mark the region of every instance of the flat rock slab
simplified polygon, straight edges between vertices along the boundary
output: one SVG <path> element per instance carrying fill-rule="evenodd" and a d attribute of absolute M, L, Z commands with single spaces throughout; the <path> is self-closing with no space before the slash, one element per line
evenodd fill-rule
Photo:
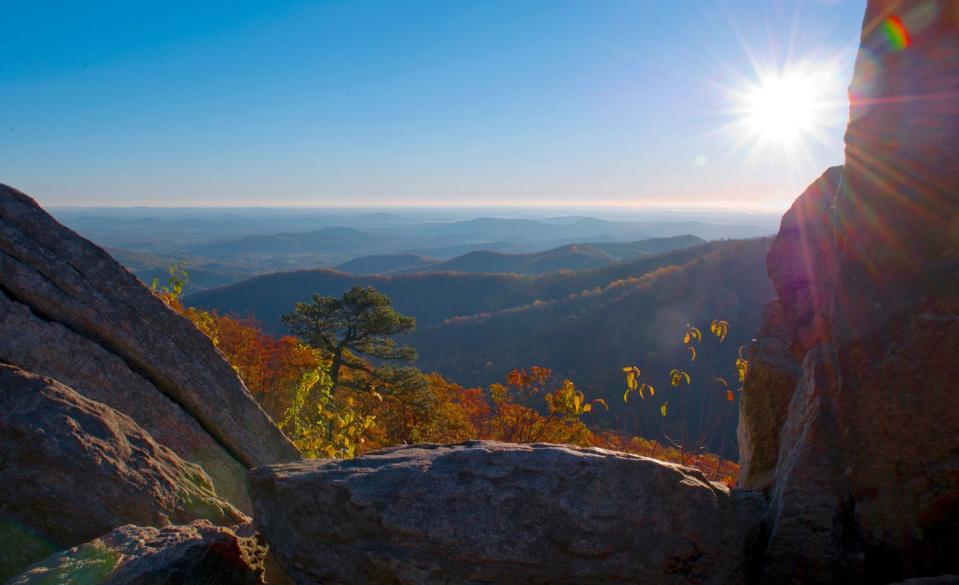
<path fill-rule="evenodd" d="M 99 538 L 51 556 L 10 580 L 7 585 L 93 584 L 104 585 L 200 585 L 221 584 L 256 585 L 261 583 L 267 549 L 261 538 L 249 524 L 231 528 L 218 527 L 201 520 L 185 526 L 168 526 L 161 529 L 128 525 L 122 526 Z"/>
<path fill-rule="evenodd" d="M 475 441 L 452 446 L 424 445 L 386 449 L 352 460 L 314 460 L 257 468 L 250 473 L 257 524 L 296 583 L 509 584 L 739 583 L 747 579 L 747 552 L 755 542 L 764 506 L 761 496 L 712 483 L 694 469 L 610 451 L 544 444 L 522 445 Z"/>

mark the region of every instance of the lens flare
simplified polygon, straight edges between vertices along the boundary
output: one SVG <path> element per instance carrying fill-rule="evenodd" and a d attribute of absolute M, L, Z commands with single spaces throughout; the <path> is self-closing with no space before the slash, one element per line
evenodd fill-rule
<path fill-rule="evenodd" d="M 883 30 L 891 48 L 895 51 L 900 51 L 908 47 L 911 41 L 907 30 L 900 18 L 898 16 L 892 15 L 885 19 L 882 26 Z"/>

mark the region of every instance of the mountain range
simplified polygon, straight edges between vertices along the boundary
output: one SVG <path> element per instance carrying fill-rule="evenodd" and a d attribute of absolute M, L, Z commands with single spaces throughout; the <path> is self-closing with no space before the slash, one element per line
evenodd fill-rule
<path fill-rule="evenodd" d="M 764 302 L 774 295 L 763 262 L 770 240 L 758 239 L 711 242 L 584 270 L 567 270 L 537 275 L 483 272 L 431 272 L 379 275 L 353 275 L 328 269 L 286 272 L 259 276 L 231 285 L 188 295 L 187 305 L 258 319 L 269 332 L 285 333 L 280 317 L 298 302 L 310 301 L 311 295 L 338 296 L 355 284 L 371 286 L 389 295 L 398 311 L 416 317 L 419 327 L 404 340 L 419 349 L 418 367 L 467 385 L 484 385 L 500 380 L 513 368 L 541 364 L 574 381 L 591 397 L 604 398 L 611 408 L 600 423 L 635 431 L 656 422 L 655 413 L 622 405 L 622 366 L 638 364 L 652 376 L 651 383 L 668 389 L 667 372 L 677 366 L 697 373 L 690 412 L 697 412 L 705 399 L 720 396 L 712 384 L 701 385 L 719 375 L 735 379 L 734 363 L 739 349 L 758 327 Z M 728 320 L 731 332 L 727 343 L 712 343 L 692 365 L 680 339 L 689 323 L 707 332 L 712 319 Z M 731 450 L 736 443 L 728 433 L 718 433 L 711 448 Z M 735 413 L 730 414 L 729 432 L 735 428 Z"/>

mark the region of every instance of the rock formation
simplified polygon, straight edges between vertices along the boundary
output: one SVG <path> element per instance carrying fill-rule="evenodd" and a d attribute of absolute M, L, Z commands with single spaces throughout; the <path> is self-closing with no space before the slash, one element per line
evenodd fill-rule
<path fill-rule="evenodd" d="M 832 169 L 797 200 L 770 251 L 767 264 L 779 297 L 750 353 L 753 361 L 742 401 L 743 486 L 769 491 L 768 535 L 761 564 L 762 580 L 771 583 L 883 583 L 909 577 L 956 572 L 959 567 L 959 409 L 955 408 L 959 381 L 959 150 L 959 4 L 949 0 L 903 1 L 869 0 L 850 95 L 850 121 L 846 135 L 846 158 L 840 182 Z M 893 44 L 887 34 L 890 27 L 903 27 L 908 33 Z M 775 451 L 767 448 L 769 436 L 777 438 Z"/>
<path fill-rule="evenodd" d="M 103 404 L 97 403 L 50 379 L 31 374 L 11 366 L 0 364 L 0 555 L 0 581 L 57 550 L 87 541 L 129 522 L 157 526 L 203 518 L 225 526 L 248 522 L 246 517 L 214 492 L 210 479 L 200 467 L 186 462 L 168 449 L 160 445 L 128 417 Z"/>
<path fill-rule="evenodd" d="M 478 441 L 450 446 L 425 445 L 387 449 L 350 461 L 317 460 L 260 468 L 250 473 L 257 523 L 297 583 L 419 583 L 461 585 L 472 583 L 584 584 L 669 583 L 743 583 L 748 571 L 746 553 L 756 540 L 763 498 L 708 482 L 699 471 L 645 458 L 599 450 L 540 444 L 518 445 Z"/>
<path fill-rule="evenodd" d="M 809 186 L 783 216 L 780 229 L 767 254 L 767 269 L 778 297 L 768 303 L 764 310 L 762 326 L 750 348 L 750 373 L 742 394 L 739 433 L 741 473 L 740 484 L 749 489 L 767 490 L 771 486 L 780 448 L 780 435 L 801 369 L 803 356 L 813 347 L 829 337 L 829 304 L 837 262 L 831 215 L 831 211 L 843 167 L 832 167 Z"/>
<path fill-rule="evenodd" d="M 741 403 L 741 489 L 729 490 L 689 468 L 596 449 L 477 442 L 392 448 L 347 461 L 295 461 L 298 454 L 253 400 L 230 367 L 196 328 L 175 314 L 99 248 L 60 225 L 23 194 L 0 184 L 0 363 L 0 398 L 0 580 L 64 547 L 71 547 L 16 576 L 14 584 L 85 581 L 109 583 L 258 583 L 268 558 L 264 545 L 240 510 L 250 510 L 244 470 L 263 465 L 250 473 L 255 521 L 298 583 L 533 584 L 722 583 L 950 583 L 959 569 L 959 212 L 959 4 L 954 0 L 869 0 L 853 79 L 844 166 L 829 169 L 805 191 L 786 215 L 766 261 L 778 297 L 765 307 L 763 325 L 750 349 L 750 368 Z"/>
<path fill-rule="evenodd" d="M 128 525 L 122 526 L 99 538 L 54 555 L 10 580 L 7 585 L 46 585 L 54 583 L 113 585 L 209 585 L 214 584 L 257 585 L 263 582 L 262 578 L 266 547 L 250 525 L 241 526 L 234 530 L 216 526 L 201 520 L 188 525 L 157 528 Z"/>
<path fill-rule="evenodd" d="M 82 394 L 121 411 L 187 461 L 202 465 L 212 478 L 218 491 L 243 509 L 249 510 L 244 478 L 246 467 L 296 460 L 297 452 L 252 398 L 236 374 L 199 330 L 169 309 L 135 278 L 100 248 L 56 222 L 31 199 L 13 188 L 0 186 L 0 360 L 58 380 Z"/>

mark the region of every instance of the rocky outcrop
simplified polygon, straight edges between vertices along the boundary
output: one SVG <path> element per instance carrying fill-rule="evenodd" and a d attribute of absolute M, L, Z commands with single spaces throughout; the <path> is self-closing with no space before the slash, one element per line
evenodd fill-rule
<path fill-rule="evenodd" d="M 78 392 L 121 411 L 187 461 L 199 464 L 210 474 L 219 492 L 248 510 L 244 476 L 247 467 L 297 459 L 296 450 L 257 405 L 236 374 L 201 332 L 166 306 L 100 248 L 56 222 L 31 199 L 13 188 L 0 186 L 0 360 L 66 383 Z"/>
<path fill-rule="evenodd" d="M 640 457 L 599 450 L 550 445 L 517 445 L 489 442 L 474 442 L 448 446 L 427 445 L 386 449 L 350 461 L 318 460 L 260 468 L 250 472 L 257 524 L 297 583 L 416 583 L 466 585 L 472 583 L 583 584 L 666 583 L 743 583 L 749 570 L 747 552 L 755 542 L 763 498 L 709 482 L 699 471 Z"/>
<path fill-rule="evenodd" d="M 107 406 L 88 399 L 58 382 L 0 363 L 0 581 L 53 552 L 91 540 L 125 523 L 153 526 L 204 519 L 226 526 L 247 522 L 248 518 L 215 494 L 209 478 L 199 466 L 188 463 L 158 443 L 128 417 Z"/>
<path fill-rule="evenodd" d="M 782 218 L 780 228 L 770 247 L 767 257 L 767 270 L 777 294 L 782 318 L 790 337 L 790 351 L 800 362 L 807 351 L 819 343 L 829 339 L 829 301 L 831 297 L 836 271 L 837 257 L 832 219 L 832 208 L 842 175 L 842 167 L 832 167 L 827 170 L 800 195 Z"/>
<path fill-rule="evenodd" d="M 738 434 L 740 449 L 740 486 L 750 489 L 767 490 L 772 486 L 780 449 L 780 436 L 799 376 L 804 356 L 813 347 L 829 338 L 830 302 L 838 259 L 833 234 L 832 207 L 842 174 L 842 167 L 831 167 L 804 191 L 782 218 L 780 229 L 767 254 L 767 269 L 778 297 L 765 306 L 761 328 L 750 347 L 749 376 L 744 385 L 740 405 L 741 414 Z"/>
<path fill-rule="evenodd" d="M 852 101 L 841 180 L 824 175 L 795 203 L 770 251 L 767 264 L 779 297 L 779 314 L 769 312 L 763 330 L 780 332 L 756 338 L 742 405 L 743 485 L 768 490 L 767 533 L 760 573 L 768 583 L 885 583 L 915 576 L 954 573 L 959 569 L 959 409 L 954 408 L 959 388 L 959 143 L 959 5 L 949 0 L 904 3 L 891 0 L 869 0 L 850 96 Z M 790 356 L 803 366 L 796 380 L 771 375 L 770 362 L 787 364 Z M 777 436 L 775 457 L 756 448 L 758 436 Z M 769 413 L 783 411 L 787 412 L 781 422 Z"/>
<path fill-rule="evenodd" d="M 168 526 L 161 529 L 130 525 L 122 526 L 99 538 L 54 555 L 35 565 L 9 581 L 7 585 L 46 585 L 57 583 L 112 585 L 203 585 L 218 584 L 257 585 L 263 583 L 263 568 L 267 548 L 249 524 L 232 529 L 216 526 L 201 520 L 188 525 Z"/>
<path fill-rule="evenodd" d="M 791 351 L 791 335 L 782 313 L 780 299 L 773 299 L 764 308 L 761 327 L 749 349 L 749 374 L 744 384 L 740 399 L 740 423 L 737 430 L 740 458 L 739 485 L 747 489 L 767 491 L 771 486 L 775 475 L 780 447 L 780 433 L 802 368 Z"/>

